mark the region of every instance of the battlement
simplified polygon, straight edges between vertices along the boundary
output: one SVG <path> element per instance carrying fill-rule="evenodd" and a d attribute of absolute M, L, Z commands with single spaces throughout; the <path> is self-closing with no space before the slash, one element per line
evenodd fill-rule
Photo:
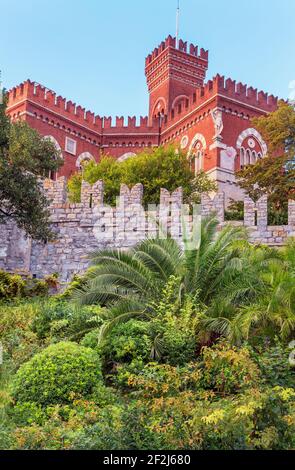
<path fill-rule="evenodd" d="M 62 118 L 69 119 L 77 124 L 99 133 L 101 132 L 102 128 L 103 119 L 94 113 L 59 95 L 39 83 L 28 80 L 9 90 L 8 112 L 12 112 L 12 109 L 18 105 L 24 100 L 37 107 L 45 108 L 47 112 L 57 113 Z"/>
<path fill-rule="evenodd" d="M 193 244 L 197 241 L 195 234 L 200 233 L 200 218 L 215 213 L 219 222 L 219 229 L 229 223 L 244 225 L 247 229 L 250 242 L 256 244 L 266 244 L 270 246 L 283 246 L 289 237 L 295 237 L 295 201 L 289 201 L 288 216 L 288 226 L 267 226 L 267 198 L 263 197 L 255 203 L 249 197 L 244 200 L 244 221 L 236 222 L 224 222 L 225 202 L 225 194 L 221 192 L 212 197 L 203 193 L 199 212 L 194 210 L 196 217 L 190 216 L 187 206 L 183 206 L 183 192 L 181 187 L 171 193 L 165 189 L 161 190 L 159 206 L 151 206 L 147 212 L 142 206 L 143 188 L 142 184 L 137 184 L 132 189 L 122 184 L 116 207 L 110 207 L 104 203 L 104 188 L 103 181 L 98 181 L 92 186 L 83 180 L 81 191 L 81 202 L 76 204 L 66 203 L 66 178 L 61 178 L 55 182 L 46 180 L 44 184 L 48 196 L 51 200 L 50 209 L 52 229 L 55 235 L 55 241 L 46 244 L 37 242 L 25 237 L 24 233 L 12 222 L 0 225 L 0 269 L 12 271 L 22 270 L 41 278 L 58 271 L 62 281 L 69 281 L 73 275 L 85 272 L 89 265 L 88 255 L 94 251 L 107 248 L 114 249 L 129 249 L 148 237 L 157 236 L 164 237 L 170 235 L 182 246 L 185 239 Z"/>
<path fill-rule="evenodd" d="M 259 91 L 251 86 L 248 86 L 238 81 L 238 83 L 230 78 L 225 79 L 225 76 L 216 75 L 213 79 L 213 83 L 209 82 L 206 84 L 208 89 L 217 89 L 218 93 L 242 102 L 246 104 L 260 108 L 266 111 L 270 112 L 275 110 L 278 104 L 278 97 L 272 96 L 274 95 L 269 95 L 263 91 Z"/>
<path fill-rule="evenodd" d="M 114 120 L 111 116 L 103 118 L 103 130 L 110 131 L 116 133 L 122 133 L 122 129 L 123 130 L 131 131 L 135 133 L 138 132 L 145 132 L 143 131 L 150 132 L 153 128 L 153 122 L 150 126 L 148 116 L 140 116 L 139 123 L 136 116 L 128 116 L 127 118 L 123 116 L 116 116 Z"/>
<path fill-rule="evenodd" d="M 204 86 L 196 88 L 194 93 L 188 97 L 185 104 L 179 105 L 172 109 L 167 117 L 164 127 L 182 118 L 185 118 L 187 114 L 188 114 L 209 101 L 214 97 L 224 98 L 234 102 L 240 103 L 250 107 L 254 107 L 266 112 L 272 112 L 278 107 L 278 97 L 268 94 L 236 81 L 229 78 L 226 79 L 224 76 L 216 75 L 212 80 L 208 80 Z"/>
<path fill-rule="evenodd" d="M 207 62 L 208 63 L 209 51 L 202 48 L 199 49 L 199 45 L 189 44 L 180 39 L 177 45 L 176 43 L 176 37 L 169 36 L 146 57 L 146 66 L 150 65 L 158 56 L 168 48 L 172 48 L 184 53 L 198 58 Z"/>
<path fill-rule="evenodd" d="M 123 128 L 135 132 L 151 130 L 147 116 L 140 116 L 138 124 L 136 116 L 129 116 L 126 118 L 117 116 L 114 124 L 112 117 L 101 117 L 77 104 L 58 95 L 53 91 L 35 82 L 28 80 L 9 90 L 8 112 L 12 112 L 13 108 L 16 107 L 25 100 L 41 108 L 46 108 L 46 111 L 56 113 L 61 117 L 69 119 L 79 125 L 86 127 L 90 130 L 101 133 L 103 129 L 109 129 L 113 131 L 121 132 Z"/>

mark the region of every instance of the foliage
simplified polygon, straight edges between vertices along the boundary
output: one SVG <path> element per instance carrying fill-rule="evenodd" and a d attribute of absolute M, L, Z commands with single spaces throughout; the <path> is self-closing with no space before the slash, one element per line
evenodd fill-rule
<path fill-rule="evenodd" d="M 277 207 L 275 203 L 268 199 L 268 225 L 274 226 L 279 225 L 288 225 L 288 202 L 286 201 L 280 204 L 280 207 Z M 225 212 L 225 220 L 230 221 L 244 221 L 244 201 L 235 201 L 231 199 L 228 207 Z"/>
<path fill-rule="evenodd" d="M 195 391 L 201 388 L 200 385 L 201 373 L 198 364 L 190 363 L 182 367 L 176 367 L 168 364 L 148 363 L 143 369 L 135 374 L 129 374 L 128 381 L 128 386 L 132 389 L 140 390 L 140 396 L 145 398 L 152 397 L 162 397 L 174 395 L 180 392 L 190 390 Z"/>
<path fill-rule="evenodd" d="M 0 271 L 0 299 L 4 299 L 7 300 L 11 298 L 20 297 L 24 296 L 25 282 L 20 275 L 12 274 L 7 273 L 3 271 Z"/>
<path fill-rule="evenodd" d="M 201 231 L 200 246 L 193 249 L 187 249 L 183 252 L 174 239 L 149 239 L 140 243 L 128 252 L 121 250 L 110 250 L 93 253 L 92 258 L 93 266 L 89 272 L 87 282 L 83 288 L 77 290 L 75 297 L 78 304 L 83 305 L 103 304 L 108 307 L 104 315 L 104 319 L 110 320 L 103 325 L 102 339 L 117 322 L 126 321 L 134 316 L 150 319 L 156 315 L 156 307 L 163 297 L 163 289 L 172 275 L 179 279 L 175 286 L 176 297 L 180 300 L 179 307 L 183 306 L 187 296 L 191 295 L 194 300 L 196 310 L 203 303 L 210 305 L 218 297 L 223 299 L 218 305 L 228 306 L 229 301 L 233 304 L 256 293 L 259 287 L 258 279 L 254 289 L 253 279 L 256 275 L 253 268 L 248 272 L 244 267 L 249 268 L 249 256 L 243 257 L 243 251 L 237 243 L 242 241 L 246 237 L 243 228 L 228 226 L 217 234 L 217 221 L 211 217 L 202 221 Z"/>
<path fill-rule="evenodd" d="M 250 352 L 246 347 L 238 349 L 230 347 L 226 344 L 220 343 L 211 348 L 205 347 L 202 352 L 202 372 L 201 383 L 203 388 L 212 390 L 224 395 L 237 393 L 243 388 L 257 385 L 259 377 L 259 373 L 258 368 L 255 363 L 251 360 Z"/>
<path fill-rule="evenodd" d="M 56 296 L 56 299 L 63 300 L 69 300 L 76 289 L 80 288 L 85 284 L 85 280 L 83 276 L 78 276 L 80 275 L 75 274 L 71 280 L 71 281 L 67 286 L 65 290 Z"/>
<path fill-rule="evenodd" d="M 291 349 L 277 340 L 274 345 L 270 346 L 269 344 L 264 346 L 258 346 L 253 356 L 257 363 L 261 372 L 264 382 L 272 387 L 279 386 L 286 388 L 290 388 L 294 387 L 295 381 L 295 368 L 291 366 L 289 359 L 291 351 Z"/>
<path fill-rule="evenodd" d="M 31 360 L 21 366 L 14 378 L 12 385 L 12 395 L 16 402 L 34 402 L 41 405 L 45 405 L 63 403 L 71 403 L 76 398 L 90 396 L 101 379 L 100 360 L 98 355 L 93 350 L 68 342 L 62 342 L 50 346 L 34 356 Z"/>
<path fill-rule="evenodd" d="M 80 340 L 86 334 L 94 328 L 99 326 L 100 324 L 96 317 L 101 310 L 99 307 L 85 307 L 77 309 L 70 303 L 63 301 L 58 297 L 46 302 L 44 302 L 35 317 L 32 324 L 32 331 L 36 333 L 39 339 L 50 338 L 52 341 L 67 338 L 71 340 Z"/>
<path fill-rule="evenodd" d="M 130 320 L 124 324 L 120 324 L 115 327 L 109 340 L 104 342 L 102 348 L 102 353 L 106 362 L 112 361 L 113 362 L 130 362 L 134 359 L 138 359 L 149 360 L 152 348 L 152 339 L 149 333 L 149 326 L 147 322 L 140 321 L 133 319 L 135 320 Z"/>
<path fill-rule="evenodd" d="M 215 191 L 217 186 L 213 183 L 204 172 L 194 177 L 185 154 L 178 152 L 172 147 L 166 149 L 160 147 L 155 149 L 143 152 L 132 158 L 128 159 L 123 162 L 119 162 L 109 156 L 104 156 L 99 163 L 91 162 L 84 167 L 83 172 L 83 177 L 88 183 L 93 184 L 99 180 L 103 180 L 105 188 L 105 203 L 115 206 L 116 200 L 120 192 L 120 185 L 124 183 L 131 187 L 138 183 L 142 183 L 144 187 L 144 194 L 143 203 L 146 207 L 149 204 L 159 204 L 160 200 L 160 192 L 161 188 L 165 188 L 170 191 L 174 191 L 181 186 L 184 192 L 184 198 L 185 202 L 200 203 L 200 192 L 206 192 Z M 71 202 L 79 202 L 80 198 L 82 174 L 75 174 L 70 179 L 68 185 Z"/>
<path fill-rule="evenodd" d="M 289 156 L 284 154 L 283 156 L 269 156 L 259 160 L 254 165 L 250 165 L 241 170 L 237 173 L 238 183 L 241 188 L 256 202 L 262 195 L 267 195 L 270 201 L 279 209 L 284 201 L 285 205 L 289 198 L 290 199 L 294 198 L 295 178 L 295 167 L 290 166 L 291 160 Z"/>
<path fill-rule="evenodd" d="M 191 204 L 201 204 L 201 194 L 208 193 L 212 193 L 217 192 L 218 188 L 217 183 L 209 178 L 207 174 L 202 169 L 193 179 L 191 185 L 191 190 L 190 194 L 185 202 L 189 202 Z"/>
<path fill-rule="evenodd" d="M 230 198 L 230 201 L 226 210 L 225 211 L 225 220 L 230 221 L 243 221 L 244 219 L 244 202 L 242 201 L 237 201 Z"/>
<path fill-rule="evenodd" d="M 3 347 L 3 368 L 5 368 L 12 373 L 23 363 L 30 359 L 41 348 L 37 337 L 31 330 L 32 323 L 37 313 L 41 303 L 32 300 L 31 303 L 20 302 L 15 304 L 11 303 L 0 304 L 0 340 Z"/>
<path fill-rule="evenodd" d="M 172 240 L 146 240 L 130 251 L 105 251 L 93 254 L 93 265 L 83 278 L 74 279 L 64 294 L 53 297 L 21 299 L 16 297 L 0 304 L 0 338 L 4 351 L 4 363 L 0 367 L 0 449 L 53 450 L 73 449 L 108 450 L 287 450 L 295 448 L 295 413 L 294 368 L 289 360 L 290 350 L 288 344 L 295 336 L 295 241 L 291 239 L 281 250 L 249 245 L 243 229 L 229 226 L 218 232 L 216 220 L 210 218 L 202 221 L 200 245 L 193 247 L 186 245 L 184 251 Z M 74 291 L 78 297 L 76 304 L 71 303 L 70 298 Z M 53 285 L 57 281 L 55 276 L 49 283 Z"/>
<path fill-rule="evenodd" d="M 52 284 L 52 277 L 45 278 L 44 280 L 31 278 L 22 276 L 17 274 L 11 274 L 4 271 L 0 271 L 0 300 L 8 301 L 9 300 L 41 296 L 47 296 L 49 293 L 49 289 Z"/>
<path fill-rule="evenodd" d="M 254 119 L 254 124 L 258 131 L 261 133 L 268 144 L 270 156 L 279 151 L 288 153 L 290 156 L 294 156 L 295 152 L 295 111 L 293 106 L 281 100 L 277 110 L 265 116 Z"/>
<path fill-rule="evenodd" d="M 153 347 L 151 353 L 151 357 L 155 359 L 165 361 L 172 365 L 183 365 L 195 359 L 197 346 L 196 333 L 198 319 L 198 315 L 194 301 L 190 296 L 186 295 L 181 303 L 179 300 L 177 288 L 178 288 L 180 279 L 172 275 L 168 280 L 163 292 L 161 300 L 154 305 L 156 316 L 150 323 L 150 333 L 153 338 Z"/>
<path fill-rule="evenodd" d="M 130 441 L 136 449 L 171 450 L 175 449 L 198 450 L 282 449 L 291 449 L 294 441 L 292 434 L 294 430 L 294 417 L 292 416 L 294 403 L 294 390 L 277 388 L 267 390 L 262 392 L 257 389 L 249 389 L 246 393 L 235 398 L 231 397 L 217 400 L 203 393 L 195 394 L 188 392 L 181 392 L 175 396 L 165 397 L 158 397 L 144 401 L 139 400 L 131 404 L 129 410 L 129 419 L 124 432 L 131 434 Z"/>
<path fill-rule="evenodd" d="M 49 225 L 49 219 L 48 202 L 42 190 L 39 178 L 45 176 L 48 172 L 57 170 L 62 163 L 59 153 L 52 142 L 48 139 L 44 139 L 24 122 L 11 123 L 5 115 L 8 97 L 4 97 L 3 104 L 0 103 L 0 199 L 1 203 L 0 216 L 0 223 L 4 223 L 10 220 L 14 220 L 19 228 L 23 229 L 33 238 L 41 241 L 45 241 L 52 237 Z"/>
<path fill-rule="evenodd" d="M 254 124 L 257 130 L 261 133 L 268 144 L 269 154 L 266 158 L 261 159 L 254 165 L 248 166 L 238 173 L 238 183 L 254 201 L 258 199 L 263 195 L 266 194 L 277 209 L 282 209 L 282 205 L 287 203 L 288 199 L 295 199 L 295 166 L 294 162 L 295 150 L 295 111 L 293 107 L 281 101 L 277 110 L 269 115 L 254 119 Z"/>
<path fill-rule="evenodd" d="M 295 242 L 291 239 L 288 245 L 279 254 L 276 258 L 269 259 L 268 263 L 261 266 L 260 278 L 263 283 L 263 288 L 258 296 L 248 305 L 242 307 L 237 317 L 237 321 L 244 332 L 243 336 L 247 339 L 253 337 L 253 341 L 256 337 L 260 338 L 266 334 L 272 340 L 278 335 L 282 341 L 290 341 L 294 338 L 295 326 L 295 275 L 294 266 L 295 262 L 294 253 L 294 246 Z"/>

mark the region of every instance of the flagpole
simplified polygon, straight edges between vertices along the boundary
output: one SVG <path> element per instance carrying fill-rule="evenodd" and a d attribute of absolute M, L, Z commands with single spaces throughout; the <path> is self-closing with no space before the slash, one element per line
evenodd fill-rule
<path fill-rule="evenodd" d="M 178 48 L 179 42 L 179 27 L 180 11 L 180 0 L 177 0 L 177 5 L 176 22 L 176 48 Z"/>

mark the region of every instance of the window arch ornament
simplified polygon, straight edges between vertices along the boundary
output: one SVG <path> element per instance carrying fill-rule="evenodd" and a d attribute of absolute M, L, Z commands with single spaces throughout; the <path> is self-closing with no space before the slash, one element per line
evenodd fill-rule
<path fill-rule="evenodd" d="M 178 95 L 173 101 L 171 107 L 171 109 L 175 108 L 176 105 L 181 103 L 186 100 L 189 100 L 189 97 L 186 95 Z"/>
<path fill-rule="evenodd" d="M 165 98 L 164 97 L 160 97 L 156 102 L 153 108 L 152 116 L 157 116 L 162 114 L 163 113 L 167 113 L 167 102 Z"/>
<path fill-rule="evenodd" d="M 62 158 L 63 160 L 62 150 L 60 145 L 56 139 L 51 135 L 47 135 L 42 138 L 50 140 L 54 145 L 57 150 L 58 150 L 60 154 L 60 158 Z M 50 170 L 47 175 L 48 178 L 52 180 L 56 180 L 57 178 L 57 172 Z"/>
<path fill-rule="evenodd" d="M 255 140 L 252 138 L 255 138 L 261 148 L 263 158 L 267 155 L 267 150 L 268 152 L 267 146 L 261 135 L 256 129 L 252 128 L 248 128 L 239 135 L 236 145 L 237 150 L 240 151 L 244 141 L 248 138 L 248 145 L 251 149 L 255 147 Z M 254 140 L 254 144 L 253 146 L 253 142 Z"/>
<path fill-rule="evenodd" d="M 120 157 L 119 157 L 117 161 L 120 162 L 126 161 L 127 159 L 132 158 L 136 156 L 136 153 L 132 152 L 128 152 L 124 154 Z"/>
<path fill-rule="evenodd" d="M 196 146 L 199 141 L 202 145 L 202 148 L 204 151 L 207 147 L 207 145 L 205 137 L 204 138 L 203 134 L 197 133 L 193 138 L 190 145 L 188 155 L 190 156 L 191 153 Z"/>
<path fill-rule="evenodd" d="M 76 161 L 76 167 L 79 169 L 81 169 L 81 166 L 83 162 L 90 161 L 95 161 L 95 159 L 92 154 L 89 153 L 89 152 L 85 152 L 81 154 L 80 155 Z"/>
<path fill-rule="evenodd" d="M 188 157 L 195 172 L 195 174 L 199 173 L 204 167 L 204 154 L 207 147 L 206 138 L 202 135 L 204 134 L 197 133 L 192 140 L 189 149 L 188 153 Z"/>
<path fill-rule="evenodd" d="M 55 145 L 56 149 L 60 151 L 62 150 L 60 145 L 56 139 L 51 135 L 48 135 L 44 136 L 44 139 L 48 139 L 49 140 Z"/>

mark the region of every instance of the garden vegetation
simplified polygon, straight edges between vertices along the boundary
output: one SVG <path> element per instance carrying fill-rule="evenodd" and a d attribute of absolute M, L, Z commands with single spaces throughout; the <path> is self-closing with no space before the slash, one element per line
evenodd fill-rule
<path fill-rule="evenodd" d="M 1 372 L 0 412 L 0 448 L 5 449 L 153 449 L 157 450 L 184 449 L 209 450 L 218 449 L 293 449 L 295 444 L 295 371 L 288 357 L 293 353 L 288 346 L 295 333 L 295 244 L 293 240 L 282 250 L 252 246 L 247 241 L 247 234 L 241 228 L 229 226 L 218 232 L 216 219 L 203 219 L 201 245 L 194 250 L 181 250 L 173 240 L 152 239 L 144 241 L 128 252 L 115 250 L 92 253 L 92 265 L 82 278 L 76 278 L 64 293 L 50 297 L 41 290 L 33 298 L 25 295 L 26 289 L 12 289 L 7 279 L 1 284 L 0 333 L 4 354 Z M 15 275 L 10 282 L 15 286 Z"/>

